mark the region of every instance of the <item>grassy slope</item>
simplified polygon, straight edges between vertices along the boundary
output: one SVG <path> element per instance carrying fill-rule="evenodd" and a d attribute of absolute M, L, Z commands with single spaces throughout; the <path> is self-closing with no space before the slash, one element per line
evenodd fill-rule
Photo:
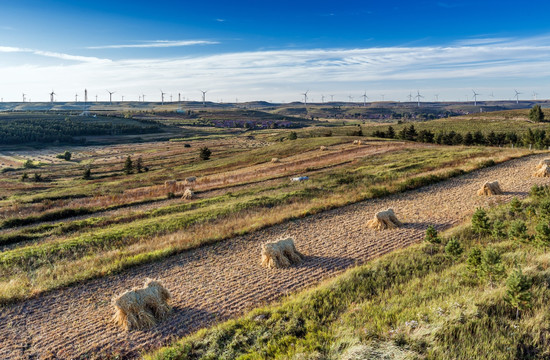
<path fill-rule="evenodd" d="M 446 254 L 443 245 L 421 244 L 390 254 L 368 264 L 351 270 L 324 285 L 290 297 L 276 305 L 257 309 L 238 319 L 232 320 L 181 339 L 170 346 L 148 355 L 148 359 L 423 359 L 547 359 L 550 355 L 548 344 L 550 336 L 548 303 L 550 296 L 548 281 L 550 274 L 550 256 L 545 246 L 535 240 L 535 225 L 540 222 L 547 223 L 550 212 L 550 194 L 547 189 L 542 196 L 534 196 L 513 211 L 508 204 L 489 213 L 492 225 L 497 220 L 504 222 L 504 232 L 500 237 L 482 236 L 473 233 L 469 224 L 450 231 L 444 239 L 444 244 L 451 236 L 459 240 L 464 252 L 456 258 Z M 530 306 L 516 319 L 516 310 L 504 300 L 506 276 L 517 266 L 522 267 L 528 279 L 532 281 Z M 491 247 L 500 254 L 505 271 L 490 284 L 486 278 L 477 275 L 467 265 L 467 255 L 474 246 L 483 250 Z M 505 234 L 512 222 L 519 220 L 527 222 L 530 239 L 522 243 Z"/>
<path fill-rule="evenodd" d="M 489 157 L 498 162 L 508 159 L 512 155 L 520 156 L 526 152 L 511 153 L 507 150 L 459 147 L 437 147 L 425 149 L 408 149 L 374 157 L 366 157 L 345 167 L 331 169 L 319 173 L 309 182 L 301 184 L 282 182 L 276 187 L 259 184 L 254 187 L 233 194 L 198 202 L 192 206 L 183 205 L 171 206 L 144 213 L 131 213 L 126 216 L 107 220 L 100 217 L 69 223 L 60 229 L 37 227 L 33 230 L 27 228 L 26 233 L 15 232 L 10 239 L 6 234 L 1 240 L 13 243 L 30 238 L 37 239 L 32 233 L 54 236 L 38 242 L 9 249 L 0 253 L 0 302 L 15 301 L 43 291 L 60 287 L 82 280 L 105 275 L 133 266 L 158 259 L 202 244 L 227 238 L 288 220 L 370 198 L 414 188 L 439 181 L 466 171 L 486 166 L 485 160 Z M 235 157 L 230 163 L 254 162 L 258 154 L 251 152 L 249 158 Z M 295 145 L 300 148 L 306 141 L 299 140 Z M 202 167 L 204 163 L 191 166 Z"/>

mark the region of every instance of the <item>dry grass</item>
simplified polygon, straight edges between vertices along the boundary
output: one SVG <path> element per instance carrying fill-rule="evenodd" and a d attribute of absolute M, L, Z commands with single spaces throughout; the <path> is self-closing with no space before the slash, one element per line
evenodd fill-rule
<path fill-rule="evenodd" d="M 293 264 L 301 263 L 303 255 L 297 251 L 294 242 L 293 238 L 288 238 L 262 244 L 261 253 L 261 265 L 268 268 L 286 268 Z"/>
<path fill-rule="evenodd" d="M 486 181 L 478 191 L 477 194 L 479 196 L 486 196 L 499 195 L 503 194 L 503 193 L 502 189 L 501 189 L 498 181 L 494 181 L 492 182 Z"/>
<path fill-rule="evenodd" d="M 403 225 L 398 219 L 393 210 L 394 209 L 387 209 L 387 210 L 376 213 L 374 218 L 367 222 L 367 227 L 378 231 L 395 229 L 400 227 Z"/>

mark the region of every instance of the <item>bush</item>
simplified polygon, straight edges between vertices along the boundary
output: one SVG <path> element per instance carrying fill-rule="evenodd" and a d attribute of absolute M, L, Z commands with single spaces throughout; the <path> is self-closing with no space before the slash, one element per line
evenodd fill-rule
<path fill-rule="evenodd" d="M 42 181 L 42 177 L 41 174 L 35 173 L 34 173 L 33 177 L 33 181 L 36 182 L 40 182 Z"/>
<path fill-rule="evenodd" d="M 454 258 L 458 258 L 463 252 L 463 248 L 459 242 L 456 238 L 451 238 L 448 242 L 445 247 L 445 252 L 449 255 Z"/>
<path fill-rule="evenodd" d="M 524 242 L 530 241 L 530 237 L 527 232 L 527 227 L 524 221 L 520 220 L 514 220 L 510 225 L 508 232 L 509 237 L 514 240 Z"/>
<path fill-rule="evenodd" d="M 81 177 L 85 180 L 87 180 L 91 179 L 91 170 L 90 168 L 86 168 L 83 173 L 83 177 Z"/>
<path fill-rule="evenodd" d="M 509 206 L 509 210 L 511 215 L 516 215 L 522 212 L 522 204 L 520 200 L 516 197 L 514 197 L 510 202 Z"/>
<path fill-rule="evenodd" d="M 125 161 L 124 167 L 123 170 L 126 175 L 134 173 L 133 172 L 133 164 L 130 156 L 128 156 Z"/>
<path fill-rule="evenodd" d="M 478 208 L 474 213 L 472 217 L 471 224 L 472 222 L 472 230 L 476 233 L 480 235 L 485 235 L 489 234 L 491 230 L 491 226 L 488 218 L 486 213 L 482 208 Z"/>
<path fill-rule="evenodd" d="M 209 160 L 211 155 L 211 151 L 206 147 L 204 147 L 200 149 L 200 159 L 205 160 Z"/>
<path fill-rule="evenodd" d="M 28 168 L 27 169 L 31 168 L 35 168 L 34 162 L 29 159 L 30 160 L 27 160 L 24 164 L 24 168 Z"/>
<path fill-rule="evenodd" d="M 505 301 L 516 309 L 516 320 L 519 316 L 519 311 L 529 308 L 531 304 L 531 300 L 532 296 L 530 289 L 532 284 L 530 279 L 523 275 L 522 271 L 519 267 L 509 276 L 506 282 L 507 289 L 506 290 L 506 294 L 504 298 Z"/>
<path fill-rule="evenodd" d="M 289 133 L 288 138 L 290 140 L 296 140 L 297 138 L 297 133 L 293 131 Z"/>
<path fill-rule="evenodd" d="M 536 122 L 540 122 L 544 121 L 544 114 L 542 110 L 540 105 L 537 104 L 532 107 L 529 112 L 529 119 L 532 121 Z"/>
<path fill-rule="evenodd" d="M 192 146 L 190 144 L 186 143 L 184 144 L 184 148 L 189 148 Z"/>
<path fill-rule="evenodd" d="M 20 179 L 22 183 L 23 182 L 26 181 L 28 179 L 28 175 L 27 173 L 23 173 Z"/>

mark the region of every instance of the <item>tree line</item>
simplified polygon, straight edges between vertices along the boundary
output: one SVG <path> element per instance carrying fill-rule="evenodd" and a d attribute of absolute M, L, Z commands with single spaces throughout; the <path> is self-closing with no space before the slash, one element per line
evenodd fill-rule
<path fill-rule="evenodd" d="M 533 130 L 529 128 L 524 134 L 518 134 L 514 131 L 502 132 L 491 131 L 487 135 L 480 131 L 461 133 L 452 130 L 447 132 L 443 131 L 435 133 L 429 130 L 423 130 L 417 131 L 412 123 L 410 126 L 405 126 L 398 132 L 390 125 L 386 131 L 375 130 L 372 134 L 373 137 L 396 139 L 445 145 L 464 145 L 468 146 L 473 145 L 496 146 L 512 145 L 517 146 L 532 146 L 538 149 L 546 148 L 550 146 L 550 133 L 540 129 Z"/>
<path fill-rule="evenodd" d="M 23 119 L 0 121 L 0 144 L 13 144 L 39 142 L 46 143 L 56 142 L 73 143 L 77 141 L 74 137 L 83 136 L 106 135 L 120 135 L 139 134 L 155 132 L 159 131 L 159 124 L 136 124 L 109 122 L 92 122 L 67 118 L 63 119 Z"/>

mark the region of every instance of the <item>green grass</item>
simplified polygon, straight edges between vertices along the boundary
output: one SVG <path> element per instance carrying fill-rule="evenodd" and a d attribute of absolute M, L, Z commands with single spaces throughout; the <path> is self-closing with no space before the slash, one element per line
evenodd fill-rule
<path fill-rule="evenodd" d="M 257 309 L 239 318 L 200 331 L 146 356 L 146 359 L 294 359 L 465 359 L 547 359 L 550 355 L 548 344 L 550 313 L 547 305 L 549 300 L 550 254 L 547 246 L 542 246 L 535 241 L 517 242 L 506 237 L 478 236 L 467 224 L 447 232 L 442 245 L 419 244 L 382 257 L 366 265 L 348 271 L 337 278 L 314 289 L 290 296 L 278 304 Z M 534 238 L 538 221 L 547 221 L 550 193 L 546 189 L 541 196 L 535 196 L 520 205 L 519 210 L 512 212 L 507 204 L 488 213 L 491 223 L 502 221 L 506 231 L 513 219 L 527 222 L 529 235 Z M 506 272 L 490 284 L 487 279 L 479 276 L 468 266 L 467 255 L 473 247 L 495 249 L 500 255 Z M 533 298 L 517 319 L 515 309 L 505 301 L 505 278 L 518 266 L 523 268 L 525 274 L 532 282 L 530 289 Z M 464 250 L 462 255 L 455 257 L 445 254 L 444 245 L 451 237 L 457 239 Z"/>

